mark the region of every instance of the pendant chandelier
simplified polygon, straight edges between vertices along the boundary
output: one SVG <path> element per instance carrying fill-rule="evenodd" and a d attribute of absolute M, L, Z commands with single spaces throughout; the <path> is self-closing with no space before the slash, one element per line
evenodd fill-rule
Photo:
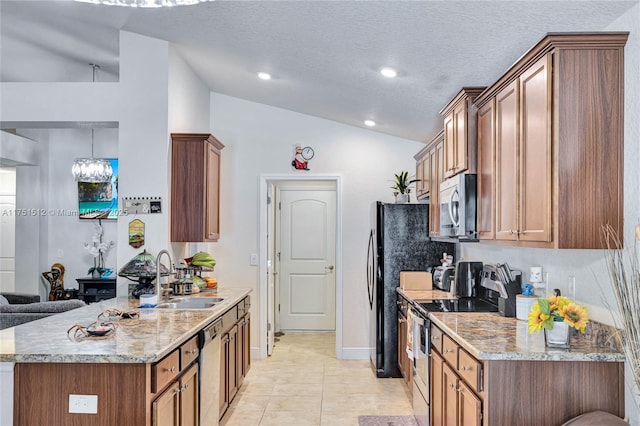
<path fill-rule="evenodd" d="M 72 173 L 76 181 L 83 182 L 97 183 L 102 182 L 109 182 L 113 174 L 112 166 L 108 159 L 100 158 L 94 158 L 94 130 L 92 127 L 91 132 L 91 158 L 79 158 L 75 159 L 72 168 Z M 93 69 L 93 83 L 96 79 L 96 73 L 99 66 L 95 64 L 90 64 Z"/>
<path fill-rule="evenodd" d="M 75 1 L 88 3 L 109 5 L 134 7 L 149 8 L 170 7 L 174 6 L 189 5 L 211 1 L 214 0 L 75 0 Z"/>

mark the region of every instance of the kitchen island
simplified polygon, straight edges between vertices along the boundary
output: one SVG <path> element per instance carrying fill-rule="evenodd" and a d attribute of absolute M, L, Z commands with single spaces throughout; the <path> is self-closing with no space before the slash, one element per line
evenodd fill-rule
<path fill-rule="evenodd" d="M 214 320 L 223 316 L 233 322 L 241 320 L 240 315 L 248 316 L 248 289 L 219 289 L 215 291 L 197 294 L 190 297 L 213 296 L 225 299 L 208 309 L 136 309 L 140 301 L 126 298 L 115 298 L 43 319 L 0 331 L 0 362 L 2 409 L 2 424 L 93 425 L 114 425 L 189 424 L 179 418 L 164 418 L 154 404 L 177 383 L 176 394 L 189 395 L 197 410 L 197 382 L 198 332 Z M 102 312 L 115 309 L 124 310 L 139 310 L 139 316 L 129 319 L 120 319 L 114 332 L 106 336 L 73 338 L 66 332 L 75 324 L 86 326 L 95 321 Z M 98 413 L 70 413 L 69 411 L 82 411 L 86 404 L 91 405 L 95 396 Z M 70 407 L 70 395 L 79 395 L 78 406 Z M 8 409 L 13 412 L 13 420 L 6 414 Z M 248 344 L 248 325 L 245 332 Z M 234 381 L 240 376 L 234 372 Z M 241 352 L 248 354 L 248 347 Z"/>

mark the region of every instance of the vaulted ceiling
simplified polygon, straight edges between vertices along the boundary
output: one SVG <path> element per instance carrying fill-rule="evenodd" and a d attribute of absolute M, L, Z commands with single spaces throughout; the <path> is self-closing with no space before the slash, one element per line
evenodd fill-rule
<path fill-rule="evenodd" d="M 41 1 L 1 1 L 0 6 L 0 79 L 4 82 L 92 81 L 92 72 L 87 63 L 101 64 L 101 80 L 118 80 L 118 31 L 122 30 L 170 41 L 212 91 L 361 127 L 365 118 L 378 122 L 373 130 L 413 140 L 427 141 L 441 126 L 440 109 L 464 86 L 481 86 L 491 84 L 530 47 L 548 32 L 583 31 L 602 31 L 639 0 L 492 1 L 217 1 L 195 5 L 158 9 L 139 9 L 78 3 L 71 0 Z M 393 79 L 382 77 L 378 70 L 385 66 L 397 68 L 398 76 Z M 271 73 L 272 79 L 264 82 L 255 76 L 260 71 Z"/>

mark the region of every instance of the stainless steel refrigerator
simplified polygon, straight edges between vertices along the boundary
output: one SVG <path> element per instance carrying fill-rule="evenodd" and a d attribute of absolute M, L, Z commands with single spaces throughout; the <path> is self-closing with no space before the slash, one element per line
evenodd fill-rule
<path fill-rule="evenodd" d="M 429 241 L 429 204 L 388 204 L 381 202 L 374 202 L 371 211 L 371 226 L 367 259 L 367 280 L 370 314 L 370 359 L 377 378 L 402 377 L 398 366 L 397 325 L 397 295 L 396 290 L 399 285 L 399 271 L 427 271 L 430 267 L 439 265 L 443 252 L 454 255 L 455 247 L 453 243 Z"/>

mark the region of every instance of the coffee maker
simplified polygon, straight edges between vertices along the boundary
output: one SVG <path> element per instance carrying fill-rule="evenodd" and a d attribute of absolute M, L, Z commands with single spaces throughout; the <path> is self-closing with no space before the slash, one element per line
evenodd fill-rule
<path fill-rule="evenodd" d="M 472 298 L 478 296 L 478 290 L 483 266 L 483 262 L 462 261 L 458 261 L 455 266 L 455 270 L 450 292 L 461 298 Z"/>

